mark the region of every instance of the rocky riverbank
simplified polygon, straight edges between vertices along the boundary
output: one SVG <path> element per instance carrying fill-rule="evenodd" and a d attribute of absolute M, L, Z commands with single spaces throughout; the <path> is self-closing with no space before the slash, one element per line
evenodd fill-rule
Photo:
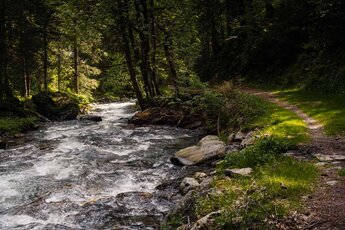
<path fill-rule="evenodd" d="M 172 223 L 176 228 L 176 220 L 181 223 L 186 223 L 176 229 L 185 230 L 192 230 L 211 229 L 214 225 L 214 220 L 222 211 L 213 212 L 199 219 L 195 216 L 194 207 L 198 198 L 206 196 L 210 197 L 219 195 L 220 191 L 215 188 L 213 184 L 217 177 L 216 167 L 222 162 L 225 155 L 237 152 L 244 148 L 253 144 L 256 138 L 253 132 L 244 132 L 240 131 L 231 135 L 230 134 L 226 144 L 216 136 L 207 136 L 201 139 L 197 145 L 186 148 L 179 151 L 171 158 L 171 162 L 176 165 L 182 167 L 193 167 L 197 166 L 200 170 L 195 173 L 182 179 L 181 181 L 175 182 L 175 186 L 178 186 L 180 196 L 174 208 L 170 210 L 166 217 L 163 225 L 170 229 Z M 252 172 L 251 168 L 237 168 L 233 169 L 225 169 L 225 175 L 231 180 L 232 177 L 248 177 Z"/>

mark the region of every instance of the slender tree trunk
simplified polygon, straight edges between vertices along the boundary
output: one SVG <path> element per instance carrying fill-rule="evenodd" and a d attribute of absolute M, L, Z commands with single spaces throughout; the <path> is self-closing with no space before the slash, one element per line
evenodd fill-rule
<path fill-rule="evenodd" d="M 152 45 L 152 55 L 151 59 L 152 65 L 152 79 L 156 95 L 161 95 L 159 88 L 158 81 L 158 73 L 156 60 L 157 44 L 157 33 L 156 29 L 157 25 L 156 24 L 155 11 L 154 4 L 154 0 L 150 0 L 150 9 L 151 25 Z"/>
<path fill-rule="evenodd" d="M 61 90 L 61 74 L 62 70 L 61 68 L 62 64 L 61 61 L 62 63 L 61 58 L 61 49 L 59 46 L 58 51 L 58 61 L 57 78 L 58 78 L 57 81 L 57 86 L 59 93 Z"/>
<path fill-rule="evenodd" d="M 5 68 L 4 63 L 5 43 L 5 5 L 4 0 L 1 0 L 0 3 L 0 101 L 4 100 L 4 72 Z"/>
<path fill-rule="evenodd" d="M 0 91 L 0 100 L 12 99 L 13 97 L 12 91 L 11 91 L 7 72 L 8 70 L 7 49 L 7 39 L 6 18 L 6 5 L 5 0 L 1 0 L 0 5 L 0 50 L 1 62 Z"/>
<path fill-rule="evenodd" d="M 23 70 L 23 90 L 22 95 L 23 97 L 27 97 L 29 96 L 28 87 L 28 78 L 27 65 L 26 52 L 24 48 L 23 55 L 23 68 L 22 66 Z"/>
<path fill-rule="evenodd" d="M 171 53 L 171 39 L 169 33 L 167 32 L 165 36 L 165 40 L 164 45 L 163 43 L 166 58 L 168 62 L 169 68 L 169 76 L 173 84 L 175 91 L 175 97 L 178 97 L 179 95 L 179 90 L 177 73 L 174 60 L 173 53 L 172 51 Z"/>
<path fill-rule="evenodd" d="M 43 33 L 44 52 L 43 60 L 43 64 L 44 80 L 44 90 L 47 91 L 48 91 L 48 44 L 47 31 L 47 27 L 46 22 L 43 29 L 44 30 Z"/>
<path fill-rule="evenodd" d="M 79 52 L 78 45 L 77 28 L 77 20 L 78 19 L 74 18 L 74 43 L 73 47 L 74 59 L 74 89 L 75 93 L 79 94 L 79 81 L 78 64 L 78 60 Z"/>
<path fill-rule="evenodd" d="M 126 61 L 127 66 L 132 85 L 136 95 L 137 100 L 139 105 L 142 110 L 145 109 L 145 102 L 138 83 L 136 75 L 136 72 L 132 62 L 132 58 L 130 42 L 131 36 L 134 34 L 131 34 L 131 29 L 130 22 L 128 18 L 128 13 L 127 11 L 127 15 L 121 14 L 120 19 L 120 24 L 122 35 L 122 42 L 123 50 Z M 126 4 L 127 3 L 122 0 L 117 3 L 120 5 L 118 5 L 120 9 L 124 9 L 128 11 Z"/>

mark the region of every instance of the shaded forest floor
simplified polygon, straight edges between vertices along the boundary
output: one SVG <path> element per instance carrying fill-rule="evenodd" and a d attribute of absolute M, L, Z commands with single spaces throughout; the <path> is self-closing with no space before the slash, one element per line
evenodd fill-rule
<path fill-rule="evenodd" d="M 345 179 L 344 175 L 345 159 L 345 137 L 337 136 L 329 136 L 325 134 L 324 126 L 319 121 L 308 115 L 295 105 L 280 99 L 278 95 L 268 91 L 249 88 L 242 88 L 243 92 L 256 96 L 276 104 L 295 113 L 304 120 L 310 131 L 311 141 L 304 146 L 301 145 L 300 152 L 291 153 L 297 157 L 303 157 L 308 156 L 320 168 L 321 176 L 315 192 L 310 196 L 304 197 L 305 207 L 304 212 L 299 214 L 295 213 L 288 217 L 282 225 L 282 229 L 344 229 L 345 223 Z"/>

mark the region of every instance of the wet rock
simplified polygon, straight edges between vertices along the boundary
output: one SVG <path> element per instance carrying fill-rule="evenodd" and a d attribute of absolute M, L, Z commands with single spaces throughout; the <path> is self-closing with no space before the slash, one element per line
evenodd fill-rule
<path fill-rule="evenodd" d="M 137 113 L 129 120 L 129 123 L 141 125 L 146 124 L 155 124 L 160 125 L 164 124 L 169 125 L 176 125 L 183 116 L 183 114 L 181 111 L 177 111 L 172 109 L 168 109 L 156 107 L 153 107 Z"/>
<path fill-rule="evenodd" d="M 209 214 L 200 219 L 194 224 L 192 226 L 190 229 L 191 230 L 197 230 L 212 229 L 216 229 L 216 227 L 215 218 L 221 215 L 223 211 L 217 211 Z"/>
<path fill-rule="evenodd" d="M 178 201 L 174 207 L 174 208 L 170 210 L 166 217 L 166 220 L 170 220 L 174 218 L 174 217 L 178 215 L 181 216 L 188 216 L 193 210 L 196 197 L 196 192 L 195 190 L 191 190 L 184 196 L 180 199 Z"/>
<path fill-rule="evenodd" d="M 100 122 L 102 121 L 102 117 L 94 115 L 80 115 L 76 118 L 81 121 L 87 121 L 85 120 L 91 121 Z"/>
<path fill-rule="evenodd" d="M 252 168 L 243 168 L 239 169 L 237 168 L 235 169 L 227 169 L 224 171 L 225 175 L 230 177 L 237 176 L 243 176 L 247 177 L 251 175 L 250 174 L 254 171 L 253 170 Z"/>
<path fill-rule="evenodd" d="M 187 194 L 188 192 L 197 188 L 200 186 L 199 182 L 195 179 L 193 178 L 188 177 L 184 178 L 180 185 L 180 190 L 183 194 Z"/>
<path fill-rule="evenodd" d="M 196 146 L 192 146 L 179 151 L 171 158 L 171 162 L 176 165 L 182 166 L 185 165 L 187 166 L 200 164 L 210 160 L 218 158 L 223 157 L 225 153 L 225 149 L 226 145 L 216 136 L 207 136 L 200 140 Z"/>

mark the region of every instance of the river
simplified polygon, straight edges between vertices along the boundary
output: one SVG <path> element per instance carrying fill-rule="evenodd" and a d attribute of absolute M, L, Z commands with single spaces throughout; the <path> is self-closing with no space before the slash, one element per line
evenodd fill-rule
<path fill-rule="evenodd" d="M 135 112 L 133 102 L 96 105 L 92 113 L 103 117 L 103 121 L 98 123 L 85 121 L 75 121 L 59 122 L 47 124 L 39 130 L 31 132 L 25 137 L 23 142 L 6 150 L 0 150 L 0 229 L 132 229 L 157 229 L 162 218 L 174 204 L 173 199 L 169 199 L 169 195 L 163 195 L 156 187 L 165 181 L 182 177 L 183 169 L 173 166 L 169 161 L 170 156 L 179 149 L 195 144 L 199 133 L 188 130 L 162 126 L 134 127 L 127 127 L 127 121 Z"/>

